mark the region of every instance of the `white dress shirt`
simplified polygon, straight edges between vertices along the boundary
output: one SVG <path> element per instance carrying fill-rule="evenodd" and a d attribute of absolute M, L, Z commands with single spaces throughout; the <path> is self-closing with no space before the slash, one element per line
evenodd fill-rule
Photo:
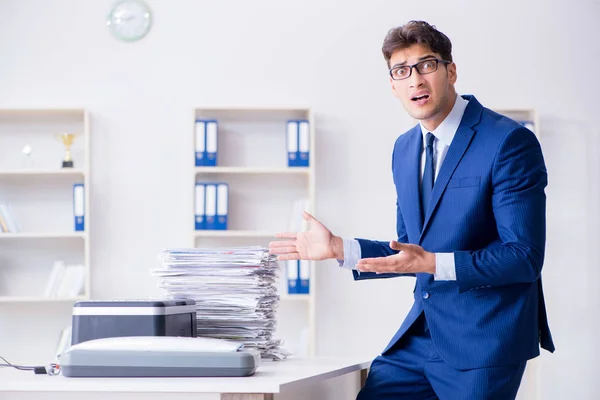
<path fill-rule="evenodd" d="M 450 113 L 435 130 L 430 132 L 435 136 L 434 143 L 434 179 L 437 179 L 438 173 L 443 162 L 461 121 L 468 103 L 469 102 L 457 94 L 455 103 Z M 454 257 L 453 253 L 435 253 L 436 257 L 436 271 L 434 275 L 434 280 L 456 280 L 456 271 Z M 344 261 L 339 260 L 341 268 L 356 269 L 356 265 L 361 256 L 361 252 L 360 245 L 357 240 L 351 239 L 343 239 Z M 420 181 L 422 180 L 425 164 L 425 137 L 429 131 L 420 123 L 423 139 L 423 144 L 421 157 L 420 174 Z"/>

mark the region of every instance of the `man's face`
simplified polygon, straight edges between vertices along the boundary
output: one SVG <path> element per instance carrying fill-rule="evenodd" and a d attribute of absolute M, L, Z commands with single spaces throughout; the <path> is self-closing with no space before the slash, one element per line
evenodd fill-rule
<path fill-rule="evenodd" d="M 390 81 L 394 95 L 398 98 L 409 115 L 422 122 L 428 129 L 433 130 L 441 123 L 451 110 L 455 100 L 456 94 L 454 87 L 456 80 L 456 65 L 452 63 L 446 65 L 440 62 L 435 73 L 421 74 L 413 67 L 410 77 L 402 80 L 393 80 L 390 76 Z M 391 69 L 398 66 L 409 66 L 428 59 L 441 59 L 440 55 L 431 51 L 426 45 L 416 44 L 405 49 L 394 52 L 390 60 Z"/>

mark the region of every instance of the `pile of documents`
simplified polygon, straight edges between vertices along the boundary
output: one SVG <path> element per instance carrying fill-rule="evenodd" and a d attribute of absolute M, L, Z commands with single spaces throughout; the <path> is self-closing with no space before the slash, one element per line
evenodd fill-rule
<path fill-rule="evenodd" d="M 241 342 L 246 347 L 258 349 L 263 358 L 284 359 L 290 353 L 281 347 L 281 340 L 274 339 L 274 333 L 276 326 L 276 310 L 279 304 L 279 297 L 276 284 L 279 267 L 275 256 L 270 254 L 265 247 L 248 247 L 205 249 L 164 249 L 159 256 L 162 266 L 150 272 L 160 280 L 158 284 L 166 297 L 194 299 L 196 303 L 197 313 L 197 332 L 199 337 L 211 337 Z"/>

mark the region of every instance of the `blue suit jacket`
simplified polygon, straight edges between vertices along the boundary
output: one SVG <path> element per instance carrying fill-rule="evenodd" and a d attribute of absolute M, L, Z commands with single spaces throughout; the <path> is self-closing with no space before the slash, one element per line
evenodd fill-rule
<path fill-rule="evenodd" d="M 421 218 L 419 192 L 420 158 L 422 147 L 422 133 L 419 125 L 399 137 L 395 144 L 392 161 L 393 176 L 397 192 L 397 235 L 400 242 L 417 244 L 430 252 L 454 252 L 457 281 L 435 281 L 432 274 L 416 273 L 415 302 L 407 317 L 383 353 L 400 339 L 421 312 L 425 313 L 432 339 L 441 357 L 450 365 L 458 369 L 468 369 L 519 363 L 539 355 L 539 345 L 553 353 L 554 347 L 547 320 L 542 288 L 541 275 L 545 249 L 545 225 L 547 172 L 539 143 L 534 134 L 514 121 L 484 107 L 472 96 L 463 96 L 469 103 L 435 181 L 427 215 Z M 359 239 L 363 258 L 387 256 L 397 253 L 389 248 L 389 243 Z M 356 280 L 402 276 L 397 274 L 360 273 L 353 271 Z"/>

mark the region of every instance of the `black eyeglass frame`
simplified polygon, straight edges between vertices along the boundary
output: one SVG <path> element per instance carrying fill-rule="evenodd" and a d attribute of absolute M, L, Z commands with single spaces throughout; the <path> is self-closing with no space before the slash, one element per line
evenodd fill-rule
<path fill-rule="evenodd" d="M 389 71 L 390 77 L 394 80 L 404 80 L 409 78 L 412 74 L 413 68 L 417 70 L 419 74 L 424 75 L 432 73 L 437 71 L 440 63 L 447 65 L 452 63 L 449 61 L 436 58 L 428 58 L 412 65 L 404 65 L 392 67 Z M 423 64 L 431 61 L 435 61 L 435 69 L 431 71 L 423 73 L 419 70 L 419 66 Z M 409 68 L 409 72 L 407 76 L 403 78 L 394 78 L 393 71 L 401 68 L 405 68 L 407 67 Z"/>

